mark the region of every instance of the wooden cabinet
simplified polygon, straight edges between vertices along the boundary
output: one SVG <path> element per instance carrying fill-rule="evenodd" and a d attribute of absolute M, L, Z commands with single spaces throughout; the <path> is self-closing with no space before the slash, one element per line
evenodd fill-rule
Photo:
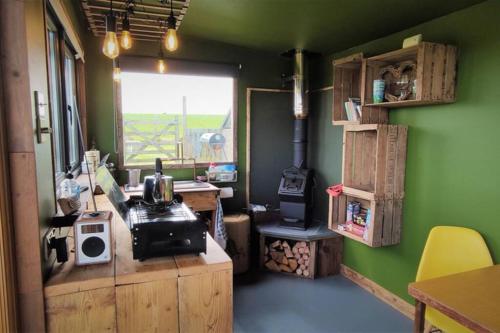
<path fill-rule="evenodd" d="M 391 245 L 399 243 L 402 219 L 407 139 L 407 126 L 399 125 L 371 124 L 373 125 L 348 125 L 344 127 L 342 181 L 344 185 L 342 195 L 335 198 L 330 196 L 329 219 L 329 228 L 345 236 L 373 247 Z M 346 223 L 349 202 L 355 202 L 359 204 L 361 210 L 367 213 L 364 227 Z"/>
<path fill-rule="evenodd" d="M 364 92 L 363 104 L 366 106 L 375 106 L 391 108 L 421 105 L 448 103 L 454 102 L 455 98 L 455 88 L 456 68 L 457 50 L 456 46 L 425 42 L 423 42 L 415 46 L 398 50 L 368 58 L 364 60 L 365 73 L 364 78 Z M 389 68 L 394 75 L 403 75 L 404 66 L 412 66 L 412 69 L 408 71 L 411 85 L 414 85 L 414 92 L 407 98 L 402 100 L 392 101 L 387 100 L 382 103 L 373 104 L 373 80 L 380 77 L 385 68 Z"/>
<path fill-rule="evenodd" d="M 334 90 L 332 110 L 332 125 L 381 124 L 388 123 L 388 108 L 393 108 L 454 102 L 455 97 L 457 48 L 454 46 L 435 43 L 423 42 L 418 45 L 367 58 L 361 52 L 333 61 L 333 84 Z M 386 79 L 385 100 L 381 103 L 373 103 L 373 82 L 377 79 Z M 360 99 L 361 105 L 360 109 L 361 113 L 358 120 L 348 119 L 345 104 L 351 98 Z M 411 92 L 399 101 L 401 94 L 391 95 L 392 87 L 399 84 L 404 86 L 407 81 L 405 89 Z M 386 71 L 393 80 L 388 80 L 385 76 Z M 391 98 L 395 100 L 386 99 Z"/>
<path fill-rule="evenodd" d="M 359 120 L 349 120 L 345 107 L 345 103 L 349 101 L 349 98 L 358 98 L 362 101 L 364 87 L 363 74 L 363 53 L 357 53 L 344 58 L 333 61 L 334 75 L 333 87 L 334 87 L 333 99 L 332 120 L 332 125 L 346 125 L 365 124 L 388 123 L 388 113 L 386 108 L 375 106 L 361 106 L 361 114 Z"/>
<path fill-rule="evenodd" d="M 95 197 L 100 210 L 114 211 L 113 226 L 115 253 L 113 261 L 107 264 L 78 267 L 74 265 L 74 254 L 70 255 L 70 260 L 64 264 L 56 266 L 44 289 L 46 307 L 47 327 L 48 332 L 65 332 L 69 331 L 88 332 L 116 331 L 125 332 L 232 332 L 232 261 L 210 236 L 207 237 L 207 254 L 152 258 L 142 262 L 132 259 L 131 235 L 127 227 L 105 195 Z"/>

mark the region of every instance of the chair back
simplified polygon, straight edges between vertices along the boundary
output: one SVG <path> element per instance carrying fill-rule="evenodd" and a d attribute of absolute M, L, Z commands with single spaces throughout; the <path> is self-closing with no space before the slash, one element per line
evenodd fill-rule
<path fill-rule="evenodd" d="M 476 231 L 468 228 L 448 226 L 438 226 L 433 228 L 429 234 L 420 262 L 417 273 L 416 281 L 424 280 L 481 268 L 493 265 L 493 262 L 490 253 L 482 236 Z"/>

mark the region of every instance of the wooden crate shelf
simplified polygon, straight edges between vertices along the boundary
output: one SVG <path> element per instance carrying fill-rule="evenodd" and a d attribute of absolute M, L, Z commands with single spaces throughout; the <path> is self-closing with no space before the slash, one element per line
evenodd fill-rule
<path fill-rule="evenodd" d="M 348 238 L 355 240 L 371 247 L 377 247 L 393 245 L 399 243 L 400 239 L 402 219 L 403 199 L 371 200 L 367 200 L 363 198 L 345 194 L 336 197 L 329 196 L 329 212 L 328 225 L 330 229 Z M 348 203 L 354 201 L 359 202 L 362 208 L 370 211 L 370 217 L 366 223 L 362 234 L 357 234 L 349 231 L 346 222 Z"/>
<path fill-rule="evenodd" d="M 344 127 L 342 181 L 345 193 L 367 200 L 390 199 L 402 199 L 404 195 L 404 182 L 406 158 L 407 134 L 407 126 L 399 125 L 372 124 L 368 125 L 348 125 Z"/>
<path fill-rule="evenodd" d="M 388 113 L 386 108 L 378 106 L 361 106 L 361 116 L 359 120 L 348 120 L 344 105 L 350 98 L 358 98 L 362 99 L 363 91 L 364 87 L 362 77 L 363 71 L 363 53 L 357 53 L 344 58 L 333 60 L 334 84 L 333 106 L 332 113 L 332 125 L 339 125 L 369 124 L 378 123 L 388 123 Z"/>
<path fill-rule="evenodd" d="M 363 106 L 368 107 L 377 107 L 391 108 L 433 104 L 450 103 L 454 102 L 455 98 L 455 89 L 456 67 L 457 50 L 456 46 L 425 42 L 423 42 L 415 46 L 402 49 L 364 59 L 362 67 L 364 71 L 362 78 Z M 409 98 L 399 101 L 385 101 L 381 103 L 373 103 L 373 80 L 380 78 L 380 72 L 384 67 L 392 65 L 398 66 L 404 61 L 409 61 L 415 64 L 414 70 L 407 72 L 411 82 L 415 81 L 415 87 L 414 91 Z M 386 93 L 388 92 L 386 83 Z"/>

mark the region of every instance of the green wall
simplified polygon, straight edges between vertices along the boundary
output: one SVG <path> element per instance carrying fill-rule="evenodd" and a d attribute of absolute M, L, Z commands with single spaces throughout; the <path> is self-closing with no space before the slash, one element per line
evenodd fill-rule
<path fill-rule="evenodd" d="M 400 48 L 404 38 L 421 32 L 427 41 L 455 44 L 459 47 L 457 98 L 454 104 L 405 108 L 390 111 L 390 122 L 394 124 L 405 124 L 409 126 L 404 211 L 401 241 L 399 245 L 375 249 L 348 239 L 345 240 L 344 263 L 410 302 L 406 287 L 415 277 L 418 264 L 428 233 L 434 225 L 453 225 L 473 228 L 480 232 L 486 240 L 495 260 L 500 257 L 500 229 L 498 213 L 495 208 L 500 197 L 500 174 L 498 166 L 500 162 L 499 134 L 500 114 L 498 89 L 500 74 L 500 46 L 498 35 L 500 28 L 500 1 L 489 1 L 418 26 L 324 58 L 314 64 L 312 83 L 317 87 L 332 85 L 332 59 L 360 51 L 369 56 Z M 317 193 L 319 217 L 326 220 L 328 208 L 324 187 L 341 181 L 342 127 L 331 126 L 331 112 L 332 96 L 330 92 L 312 94 L 311 126 L 313 151 L 311 158 L 312 165 L 317 171 L 319 182 Z"/>
<path fill-rule="evenodd" d="M 180 34 L 180 48 L 171 56 L 177 59 L 181 59 L 242 65 L 238 80 L 238 163 L 239 181 L 236 185 L 237 189 L 234 199 L 225 200 L 225 209 L 238 210 L 244 206 L 245 195 L 246 133 L 246 87 L 281 88 L 281 74 L 287 70 L 287 61 L 278 54 L 262 52 L 249 49 L 211 41 L 205 41 L 185 38 Z M 111 160 L 116 163 L 117 159 L 114 147 L 114 141 L 113 84 L 111 75 L 112 67 L 112 62 L 102 54 L 101 49 L 102 38 L 90 36 L 87 39 L 86 58 L 88 130 L 89 140 L 95 139 L 98 149 L 104 153 L 111 153 Z M 155 42 L 136 41 L 132 49 L 124 54 L 132 55 L 157 57 L 159 50 L 159 44 Z M 170 170 L 169 173 L 177 179 L 192 177 L 192 170 Z M 122 183 L 126 181 L 126 172 L 120 172 L 120 179 Z"/>

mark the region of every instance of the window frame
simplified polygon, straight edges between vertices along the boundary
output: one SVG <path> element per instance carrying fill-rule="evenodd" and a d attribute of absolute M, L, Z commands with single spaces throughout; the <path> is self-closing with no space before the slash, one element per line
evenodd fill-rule
<path fill-rule="evenodd" d="M 116 108 L 116 128 L 118 148 L 118 169 L 121 170 L 132 168 L 144 170 L 150 170 L 154 169 L 154 163 L 146 165 L 132 165 L 128 166 L 124 164 L 123 137 L 123 124 L 122 101 L 121 83 L 113 81 L 114 99 L 114 104 Z M 239 105 L 238 100 L 239 92 L 238 77 L 232 75 L 233 83 L 233 106 L 232 110 L 233 124 L 233 161 L 225 162 L 215 162 L 219 165 L 227 165 L 231 164 L 238 165 L 238 107 Z M 197 163 L 194 166 L 193 163 L 176 163 L 168 164 L 168 169 L 192 169 L 193 167 L 200 168 L 208 168 L 211 163 L 207 162 Z M 217 75 L 209 75 L 201 74 L 198 76 L 208 76 L 217 77 Z M 184 75 L 181 73 L 174 73 L 177 74 Z M 191 162 L 191 159 L 186 161 Z M 147 74 L 149 72 L 143 72 Z"/>
<path fill-rule="evenodd" d="M 82 153 L 83 149 L 80 135 L 76 132 L 77 156 L 75 163 L 71 163 L 70 132 L 68 124 L 67 100 L 66 69 L 66 55 L 70 54 L 74 65 L 73 68 L 74 89 L 77 90 L 77 72 L 76 68 L 77 54 L 63 27 L 56 14 L 47 2 L 45 13 L 46 17 L 45 32 L 46 40 L 47 74 L 47 82 L 50 126 L 54 129 L 54 122 L 58 121 L 63 133 L 61 136 L 62 142 L 61 146 L 62 152 L 62 157 L 63 171 L 57 171 L 56 144 L 55 135 L 61 135 L 56 133 L 52 134 L 51 141 L 52 161 L 54 173 L 54 181 L 56 197 L 60 183 L 65 179 L 66 169 L 69 165 L 71 174 L 77 177 L 81 172 Z M 49 29 L 56 33 L 56 54 L 57 96 L 53 97 L 51 71 L 52 71 Z M 54 110 L 54 106 L 52 103 L 53 98 L 57 98 L 58 104 L 58 110 Z M 57 119 L 55 119 L 55 112 L 59 113 Z"/>

